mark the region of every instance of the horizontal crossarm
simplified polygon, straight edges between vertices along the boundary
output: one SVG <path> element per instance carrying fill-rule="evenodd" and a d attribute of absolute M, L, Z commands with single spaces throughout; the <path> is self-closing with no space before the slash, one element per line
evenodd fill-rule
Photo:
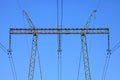
<path fill-rule="evenodd" d="M 34 33 L 41 34 L 84 34 L 82 33 L 89 34 L 109 34 L 109 28 L 10 28 L 10 34 L 36 34 Z"/>

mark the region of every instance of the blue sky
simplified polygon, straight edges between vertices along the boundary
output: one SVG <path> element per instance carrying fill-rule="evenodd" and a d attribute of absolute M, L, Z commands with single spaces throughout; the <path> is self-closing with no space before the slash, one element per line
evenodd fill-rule
<path fill-rule="evenodd" d="M 97 8 L 97 12 L 94 19 L 93 20 L 90 27 L 109 27 L 110 29 L 111 43 L 111 49 L 119 40 L 120 42 L 120 36 L 119 38 L 120 30 L 119 32 L 120 26 L 120 14 L 120 1 L 118 0 L 99 0 L 87 0 L 63 0 L 64 2 L 64 7 L 63 12 L 64 10 L 63 19 L 63 27 L 79 27 L 79 28 L 83 27 L 87 20 L 92 10 Z M 0 34 L 0 41 L 7 49 L 8 47 L 8 41 L 9 29 L 10 27 L 21 28 L 25 28 L 23 27 L 29 28 L 29 26 L 22 12 L 22 9 L 25 9 L 28 13 L 34 23 L 36 27 L 57 27 L 56 24 L 56 0 L 24 0 L 1 0 L 0 3 L 0 27 L 1 25 Z M 81 49 L 80 35 L 63 35 L 62 38 L 62 50 L 63 58 L 62 56 L 63 66 L 63 79 L 61 80 L 76 80 L 77 78 L 77 74 L 79 57 Z M 39 35 L 39 44 L 38 42 L 39 47 L 41 62 L 43 76 L 43 80 L 56 80 L 57 78 L 57 36 L 55 35 Z M 15 63 L 18 80 L 26 80 L 27 78 L 29 63 L 29 58 L 30 54 L 31 44 L 32 35 L 13 35 L 12 38 L 12 48 L 14 61 Z M 106 56 L 107 42 L 107 35 L 89 35 L 87 36 L 89 51 L 92 80 L 101 80 L 102 72 Z M 120 68 L 120 61 L 119 63 L 120 57 L 120 52 L 119 54 L 120 49 L 118 49 L 112 54 L 106 80 L 120 80 Z M 8 58 L 8 57 L 0 48 L 0 76 L 1 80 L 13 80 L 12 73 L 10 68 L 10 64 Z M 35 72 L 35 80 L 39 80 L 38 61 L 37 62 Z M 81 66 L 80 79 L 85 80 L 84 77 L 83 60 Z"/>

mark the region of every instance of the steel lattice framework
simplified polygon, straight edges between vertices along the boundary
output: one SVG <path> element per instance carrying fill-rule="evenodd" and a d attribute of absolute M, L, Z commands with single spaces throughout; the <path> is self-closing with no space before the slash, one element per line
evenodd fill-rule
<path fill-rule="evenodd" d="M 87 42 L 86 39 L 86 35 L 91 34 L 108 34 L 108 50 L 110 50 L 109 45 L 109 37 L 110 31 L 109 33 L 109 28 L 10 28 L 9 35 L 10 33 L 10 46 L 8 47 L 11 47 L 11 35 L 18 34 L 30 34 L 34 36 L 33 38 L 36 38 L 32 40 L 36 40 L 32 42 L 35 43 L 36 43 L 36 44 L 35 44 L 32 46 L 33 48 L 31 52 L 32 53 L 34 54 L 31 54 L 31 57 L 34 59 L 32 59 L 33 61 L 30 61 L 31 70 L 30 68 L 29 68 L 31 72 L 28 73 L 34 74 L 35 60 L 34 60 L 36 55 L 36 51 L 37 45 L 37 40 L 38 34 L 57 34 L 55 35 L 62 34 L 68 35 L 71 34 L 76 34 L 81 35 L 81 41 L 82 45 L 81 47 L 83 55 L 84 65 L 85 74 L 86 80 L 91 80 L 90 70 L 88 51 L 87 43 L 85 42 Z M 33 76 L 32 76 L 28 78 L 31 78 L 29 79 L 27 80 L 33 80 Z"/>
<path fill-rule="evenodd" d="M 35 33 L 33 36 L 32 43 L 33 44 L 32 47 L 30 58 L 30 60 L 29 67 L 30 65 L 28 75 L 28 80 L 34 80 L 33 77 L 34 79 L 34 74 L 33 76 L 35 68 L 36 56 L 37 44 L 38 46 L 37 41 L 38 43 L 38 37 Z M 31 75 L 32 75 L 32 76 L 31 77 Z"/>
<path fill-rule="evenodd" d="M 35 34 L 35 32 L 38 34 L 84 34 L 82 33 L 91 34 L 109 34 L 109 28 L 10 28 L 10 34 Z"/>

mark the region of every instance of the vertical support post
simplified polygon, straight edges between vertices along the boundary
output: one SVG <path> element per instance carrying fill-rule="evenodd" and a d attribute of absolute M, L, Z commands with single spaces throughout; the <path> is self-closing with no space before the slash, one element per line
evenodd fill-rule
<path fill-rule="evenodd" d="M 83 31 L 83 34 L 81 36 L 81 44 L 82 48 L 81 46 L 83 56 L 84 66 L 85 76 L 85 80 L 91 80 L 90 68 L 89 59 L 88 52 L 88 48 L 86 39 L 86 35 Z"/>
<path fill-rule="evenodd" d="M 9 34 L 9 42 L 8 55 L 9 59 L 11 68 L 13 75 L 14 80 L 17 80 L 17 76 L 14 63 L 12 55 L 12 51 L 11 46 L 12 48 L 11 41 L 11 34 Z"/>
<path fill-rule="evenodd" d="M 28 80 L 33 80 L 34 78 L 34 73 L 36 60 L 36 54 L 38 41 L 38 35 L 37 34 L 33 34 L 32 43 L 31 53 L 30 57 L 29 70 L 28 76 Z"/>
<path fill-rule="evenodd" d="M 12 54 L 11 43 L 11 34 L 9 34 L 9 44 L 8 55 L 11 55 Z"/>
<path fill-rule="evenodd" d="M 107 55 L 111 55 L 110 43 L 110 34 L 108 34 L 108 44 Z"/>

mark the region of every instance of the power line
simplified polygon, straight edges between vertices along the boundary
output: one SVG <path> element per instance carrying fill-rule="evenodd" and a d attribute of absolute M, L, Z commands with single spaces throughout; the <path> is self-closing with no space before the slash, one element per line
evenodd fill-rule
<path fill-rule="evenodd" d="M 62 29 L 63 21 L 63 0 L 61 0 L 61 27 Z"/>
<path fill-rule="evenodd" d="M 105 80 L 107 73 L 108 68 L 110 59 L 110 55 L 107 55 L 105 62 L 103 71 L 102 76 L 102 80 Z"/>
<path fill-rule="evenodd" d="M 111 54 L 110 43 L 110 35 L 108 33 L 108 43 L 107 56 L 105 62 L 103 71 L 102 76 L 102 80 L 105 80 L 106 77 L 109 64 Z"/>
<path fill-rule="evenodd" d="M 9 57 L 10 67 L 12 72 L 13 78 L 15 80 L 16 80 L 15 77 L 15 75 L 12 63 L 10 55 Z"/>
<path fill-rule="evenodd" d="M 12 63 L 11 56 L 9 56 L 10 68 L 11 66 L 12 73 L 14 80 L 16 80 L 15 77 L 14 69 Z M 0 43 L 0 47 L 7 55 L 8 53 L 8 52 L 6 48 Z"/>
<path fill-rule="evenodd" d="M 96 11 L 99 11 L 101 3 L 102 0 L 98 0 L 98 1 L 95 8 Z M 96 14 L 94 14 L 93 23 L 92 22 L 93 25 L 91 26 L 95 26 L 95 24 Z"/>
<path fill-rule="evenodd" d="M 22 9 L 22 7 L 19 1 L 20 0 L 16 0 L 16 1 L 18 5 L 18 7 L 21 11 Z"/>
<path fill-rule="evenodd" d="M 12 72 L 12 73 L 14 80 L 17 80 L 17 76 L 15 67 L 13 58 L 11 54 L 11 52 L 9 52 L 5 46 L 0 43 L 0 47 L 7 55 L 8 53 L 8 57 L 9 59 L 10 65 Z"/>
<path fill-rule="evenodd" d="M 14 79 L 15 80 L 17 80 L 17 76 L 15 67 L 14 62 L 12 55 L 9 55 L 9 59 L 12 71 Z"/>
<path fill-rule="evenodd" d="M 112 53 L 113 54 L 118 48 L 119 50 L 120 45 L 120 41 L 111 49 L 111 53 L 110 54 L 107 55 L 104 66 L 102 76 L 102 80 L 105 80 L 107 73 L 110 61 L 111 54 Z"/>
<path fill-rule="evenodd" d="M 13 71 L 12 70 L 13 74 L 12 72 L 14 79 L 15 80 L 17 80 L 17 76 L 15 67 L 14 62 L 12 55 L 11 42 L 11 35 L 9 35 L 9 47 L 8 54 L 11 67 L 11 68 Z"/>
<path fill-rule="evenodd" d="M 7 53 L 7 49 L 0 43 L 0 48 L 6 53 Z"/>
<path fill-rule="evenodd" d="M 57 29 L 59 26 L 59 0 L 57 0 Z"/>
<path fill-rule="evenodd" d="M 77 79 L 78 80 L 79 80 L 80 73 L 81 63 L 82 56 L 82 52 L 80 52 L 79 63 L 78 68 Z"/>
<path fill-rule="evenodd" d="M 100 7 L 102 0 L 98 0 L 97 7 L 96 5 L 96 9 L 97 11 Z"/>
<path fill-rule="evenodd" d="M 58 80 L 61 80 L 62 76 L 62 55 L 61 42 L 61 36 L 62 35 L 58 34 Z"/>
<path fill-rule="evenodd" d="M 116 50 L 120 48 L 120 41 L 110 50 L 112 50 L 111 53 L 113 54 Z"/>
<path fill-rule="evenodd" d="M 38 55 L 38 59 L 39 67 L 40 75 L 40 79 L 43 80 L 42 75 L 42 71 L 40 59 L 40 57 L 39 53 L 40 55 L 39 50 L 37 47 L 37 49 L 38 53 L 37 51 Z"/>
<path fill-rule="evenodd" d="M 58 30 L 59 34 L 58 35 L 58 80 L 62 80 L 62 55 L 61 42 L 62 38 L 61 40 L 62 36 L 61 35 L 61 30 Z M 57 0 L 57 28 L 62 28 L 63 20 L 63 0 Z M 59 4 L 60 4 L 60 5 L 59 6 Z"/>
<path fill-rule="evenodd" d="M 57 26 L 58 28 L 62 28 L 63 22 L 63 0 L 57 0 Z"/>

